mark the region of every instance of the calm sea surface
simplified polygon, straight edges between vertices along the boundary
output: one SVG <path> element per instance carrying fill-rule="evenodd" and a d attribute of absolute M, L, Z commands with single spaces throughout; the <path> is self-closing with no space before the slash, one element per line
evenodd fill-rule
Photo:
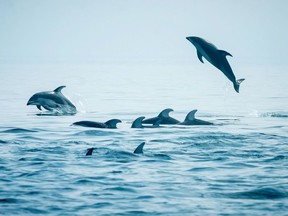
<path fill-rule="evenodd" d="M 260 67 L 234 68 L 237 78 L 247 78 L 240 86 L 240 95 L 235 92 L 230 82 L 218 71 L 209 64 L 185 64 L 145 64 L 140 62 L 132 64 L 114 64 L 104 63 L 92 65 L 0 65 L 0 215 L 193 215 L 288 215 L 288 89 L 287 68 Z M 73 116 L 60 116 L 38 115 L 40 111 L 34 106 L 25 106 L 28 100 L 35 92 L 52 90 L 61 85 L 66 85 L 63 94 L 70 98 L 80 112 Z M 140 116 L 153 117 L 166 108 L 172 108 L 171 116 L 182 121 L 190 110 L 197 109 L 196 118 L 215 123 L 210 126 L 165 126 L 157 128 L 130 129 L 133 120 Z M 117 118 L 122 120 L 117 129 L 95 129 L 71 126 L 73 122 L 83 120 L 106 121 L 112 118 Z M 132 152 L 142 142 L 146 142 L 143 155 L 136 155 Z M 95 147 L 93 155 L 86 157 L 87 148 Z"/>

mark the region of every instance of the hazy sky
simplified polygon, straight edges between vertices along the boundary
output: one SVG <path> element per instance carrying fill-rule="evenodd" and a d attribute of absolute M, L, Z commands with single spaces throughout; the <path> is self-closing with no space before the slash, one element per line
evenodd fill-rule
<path fill-rule="evenodd" d="M 249 64 L 255 64 L 288 65 L 287 57 L 288 43 L 288 30 L 287 26 L 288 16 L 288 0 L 243 0 L 239 1 L 227 0 L 133 0 L 51 0 L 47 1 L 31 0 L 0 0 L 0 63 L 63 63 L 67 64 L 76 63 L 92 63 L 103 60 L 112 61 L 128 61 L 132 60 L 149 61 L 159 60 L 164 61 L 184 61 L 192 57 L 196 58 L 195 49 L 184 37 L 193 35 L 202 37 L 215 44 L 219 49 L 223 49 L 228 51 L 241 62 Z"/>

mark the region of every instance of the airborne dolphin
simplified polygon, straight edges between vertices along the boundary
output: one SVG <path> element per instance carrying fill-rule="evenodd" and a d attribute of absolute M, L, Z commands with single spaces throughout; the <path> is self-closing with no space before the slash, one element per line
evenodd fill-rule
<path fill-rule="evenodd" d="M 159 115 L 155 117 L 143 120 L 142 123 L 147 124 L 156 124 L 161 119 L 160 124 L 177 124 L 181 122 L 169 116 L 169 113 L 174 110 L 170 108 L 168 108 L 161 111 Z"/>
<path fill-rule="evenodd" d="M 75 106 L 63 95 L 61 91 L 65 86 L 61 86 L 52 91 L 48 91 L 40 92 L 35 94 L 28 100 L 27 105 L 36 105 L 36 107 L 40 110 L 42 110 L 41 107 L 45 108 L 47 110 L 59 113 L 68 114 L 75 114 L 77 111 Z"/>
<path fill-rule="evenodd" d="M 184 121 L 178 124 L 181 125 L 212 125 L 213 123 L 206 121 L 205 121 L 198 119 L 195 118 L 195 114 L 197 111 L 197 109 L 195 109 L 188 113 Z"/>
<path fill-rule="evenodd" d="M 218 50 L 216 46 L 208 42 L 201 38 L 192 36 L 190 37 L 186 37 L 187 41 L 188 40 L 196 47 L 198 59 L 203 63 L 204 63 L 202 57 L 202 56 L 213 65 L 221 71 L 222 71 L 227 78 L 233 83 L 235 91 L 239 93 L 239 91 L 240 83 L 244 81 L 246 79 L 241 79 L 237 80 L 226 58 L 227 55 L 232 57 L 232 55 L 226 51 L 222 50 Z"/>
<path fill-rule="evenodd" d="M 161 123 L 162 119 L 159 118 L 158 121 L 157 121 L 151 126 L 144 126 L 142 123 L 145 118 L 144 116 L 141 116 L 139 117 L 133 121 L 132 126 L 131 124 L 131 128 L 152 128 L 159 127 L 160 123 Z"/>
<path fill-rule="evenodd" d="M 117 127 L 116 125 L 122 121 L 118 119 L 112 119 L 110 120 L 109 120 L 103 123 L 104 122 L 87 121 L 83 121 L 75 122 L 71 125 L 83 126 L 84 127 L 103 128 L 116 129 Z"/>

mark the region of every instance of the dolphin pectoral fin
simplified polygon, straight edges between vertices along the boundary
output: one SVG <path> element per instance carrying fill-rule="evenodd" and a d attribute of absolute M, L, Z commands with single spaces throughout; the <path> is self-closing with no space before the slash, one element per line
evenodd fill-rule
<path fill-rule="evenodd" d="M 145 142 L 142 142 L 134 151 L 133 153 L 136 154 L 143 154 L 143 148 L 145 144 Z"/>
<path fill-rule="evenodd" d="M 226 51 L 222 50 L 218 50 L 218 52 L 222 55 L 226 57 L 227 55 L 233 57 L 231 54 Z"/>
<path fill-rule="evenodd" d="M 158 119 L 154 124 L 153 122 L 153 127 L 159 127 L 162 121 L 162 119 Z"/>
<path fill-rule="evenodd" d="M 61 93 L 61 90 L 67 86 L 61 86 L 57 87 L 54 91 L 56 93 Z"/>
<path fill-rule="evenodd" d="M 42 111 L 41 106 L 42 105 L 36 105 L 37 108 Z"/>
<path fill-rule="evenodd" d="M 199 60 L 203 63 L 204 63 L 203 58 L 202 60 L 202 55 L 197 49 L 197 55 Z"/>

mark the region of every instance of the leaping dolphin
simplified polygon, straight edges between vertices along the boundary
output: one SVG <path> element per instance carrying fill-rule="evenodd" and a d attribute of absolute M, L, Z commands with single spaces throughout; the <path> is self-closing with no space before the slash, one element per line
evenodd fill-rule
<path fill-rule="evenodd" d="M 195 118 L 195 114 L 197 111 L 197 109 L 195 109 L 188 113 L 184 121 L 178 124 L 181 125 L 212 125 L 213 123 L 206 121 L 198 119 Z"/>
<path fill-rule="evenodd" d="M 87 121 L 83 121 L 75 122 L 71 125 L 83 126 L 84 127 L 103 128 L 116 129 L 117 127 L 117 123 L 123 122 L 121 120 L 117 119 L 112 119 L 110 120 L 109 120 L 103 123 L 104 122 Z"/>
<path fill-rule="evenodd" d="M 239 91 L 240 83 L 244 81 L 246 79 L 240 79 L 236 80 L 236 78 L 226 58 L 227 55 L 232 57 L 232 55 L 226 51 L 222 50 L 218 50 L 216 46 L 211 43 L 210 43 L 199 37 L 192 36 L 190 37 L 186 37 L 187 41 L 188 40 L 196 47 L 198 59 L 203 63 L 202 55 L 209 62 L 217 68 L 224 73 L 224 74 L 233 84 L 234 88 L 237 93 L 239 93 Z"/>
<path fill-rule="evenodd" d="M 144 116 L 141 116 L 139 117 L 133 121 L 132 126 L 131 124 L 131 128 L 152 128 L 159 127 L 160 123 L 161 123 L 162 119 L 159 118 L 158 121 L 157 121 L 151 126 L 144 126 L 142 123 L 145 118 Z"/>
<path fill-rule="evenodd" d="M 146 119 L 141 122 L 144 124 L 154 124 L 158 122 L 161 119 L 160 124 L 177 124 L 181 122 L 169 116 L 169 113 L 174 110 L 170 108 L 168 108 L 161 111 L 159 115 L 155 117 Z"/>
<path fill-rule="evenodd" d="M 45 108 L 46 110 L 64 114 L 76 114 L 77 111 L 75 106 L 73 105 L 71 101 L 66 98 L 62 93 L 61 91 L 65 86 L 61 86 L 52 91 L 48 91 L 40 92 L 35 94 L 28 100 L 27 105 L 36 105 L 36 107 L 40 110 L 42 110 L 41 107 Z"/>

